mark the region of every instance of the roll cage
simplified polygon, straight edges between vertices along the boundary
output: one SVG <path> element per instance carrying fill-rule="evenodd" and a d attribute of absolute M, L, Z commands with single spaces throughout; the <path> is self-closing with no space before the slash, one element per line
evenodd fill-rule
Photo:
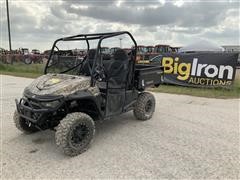
<path fill-rule="evenodd" d="M 87 47 L 87 52 L 89 51 L 90 47 L 89 41 L 99 39 L 97 47 L 96 52 L 93 63 L 91 74 L 91 86 L 94 86 L 96 81 L 96 76 L 94 76 L 100 72 L 96 69 L 100 68 L 100 70 L 103 66 L 102 59 L 100 56 L 101 52 L 101 44 L 104 39 L 111 38 L 117 36 L 123 35 L 125 34 L 129 36 L 132 41 L 133 41 L 134 45 L 132 49 L 131 54 L 132 58 L 131 59 L 133 62 L 132 70 L 133 74 L 134 74 L 135 68 L 135 64 L 137 48 L 137 44 L 131 33 L 130 33 L 127 31 L 120 31 L 120 32 L 100 33 L 86 34 L 82 34 L 71 36 L 61 38 L 56 40 L 53 45 L 44 70 L 44 74 L 46 74 L 49 66 L 49 63 L 55 51 L 54 52 L 55 47 L 59 50 L 57 46 L 55 45 L 60 41 L 86 41 Z M 132 82 L 133 84 L 134 76 L 134 75 L 132 77 Z"/>

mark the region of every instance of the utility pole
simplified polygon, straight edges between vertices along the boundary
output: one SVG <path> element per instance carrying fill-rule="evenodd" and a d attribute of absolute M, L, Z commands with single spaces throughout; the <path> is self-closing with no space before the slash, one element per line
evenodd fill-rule
<path fill-rule="evenodd" d="M 10 28 L 10 24 L 9 11 L 8 0 L 6 0 L 6 3 L 7 15 L 8 29 L 9 43 L 9 50 L 11 51 L 12 50 L 11 43 L 11 35 Z"/>
<path fill-rule="evenodd" d="M 122 38 L 121 37 L 119 38 L 120 44 L 120 48 L 122 48 Z"/>

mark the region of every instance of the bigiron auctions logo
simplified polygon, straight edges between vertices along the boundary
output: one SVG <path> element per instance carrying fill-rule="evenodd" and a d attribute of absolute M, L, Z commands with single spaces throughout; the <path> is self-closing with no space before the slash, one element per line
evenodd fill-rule
<path fill-rule="evenodd" d="M 232 66 L 228 65 L 203 64 L 199 63 L 198 58 L 193 58 L 192 62 L 180 62 L 179 57 L 163 57 L 162 62 L 162 66 L 164 66 L 164 73 L 167 74 L 172 74 L 176 75 L 177 80 L 188 82 L 190 84 L 200 85 L 217 86 L 224 86 L 231 85 L 232 83 L 234 70 Z"/>

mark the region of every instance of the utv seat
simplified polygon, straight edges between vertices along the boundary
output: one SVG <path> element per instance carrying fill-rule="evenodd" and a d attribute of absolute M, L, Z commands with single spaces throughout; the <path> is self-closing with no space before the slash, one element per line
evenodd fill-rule
<path fill-rule="evenodd" d="M 127 79 L 128 71 L 129 60 L 127 55 L 125 51 L 122 49 L 118 49 L 113 55 L 113 59 L 108 66 L 106 73 L 107 74 L 108 84 L 109 88 L 125 88 Z"/>
<path fill-rule="evenodd" d="M 84 62 L 82 70 L 82 74 L 86 76 L 90 76 L 91 74 L 91 72 L 90 71 L 93 65 L 94 57 L 95 59 L 96 49 L 90 49 L 88 52 L 86 61 Z"/>
<path fill-rule="evenodd" d="M 129 59 L 125 51 L 121 49 L 119 49 L 114 53 L 112 59 L 110 56 L 103 58 L 103 65 L 105 70 L 106 80 L 107 82 L 98 82 L 98 86 L 101 91 L 104 92 L 105 92 L 107 87 L 107 83 L 108 81 L 108 87 L 113 89 L 124 88 L 125 88 L 128 74 L 128 71 Z"/>
<path fill-rule="evenodd" d="M 108 73 L 109 66 L 112 64 L 113 60 L 114 59 L 112 59 L 110 54 L 104 54 L 102 58 L 102 61 L 104 69 L 106 74 Z"/>
<path fill-rule="evenodd" d="M 109 67 L 111 64 L 113 60 L 114 59 L 112 59 L 110 54 L 104 54 L 102 57 L 102 61 L 104 69 L 105 74 L 107 77 Z M 100 91 L 105 92 L 106 92 L 107 85 L 105 84 L 108 82 L 104 81 L 100 81 L 102 82 L 97 82 L 98 86 L 100 90 Z"/>

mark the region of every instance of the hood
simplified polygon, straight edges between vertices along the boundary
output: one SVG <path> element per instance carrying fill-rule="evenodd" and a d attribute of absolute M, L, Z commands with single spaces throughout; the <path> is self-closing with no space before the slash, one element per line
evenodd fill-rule
<path fill-rule="evenodd" d="M 26 91 L 30 92 L 36 95 L 61 95 L 66 96 L 75 93 L 76 91 L 88 89 L 90 88 L 90 79 L 89 77 L 81 76 L 76 76 L 64 74 L 48 74 L 41 76 L 33 81 L 29 86 L 25 88 L 25 92 Z"/>

